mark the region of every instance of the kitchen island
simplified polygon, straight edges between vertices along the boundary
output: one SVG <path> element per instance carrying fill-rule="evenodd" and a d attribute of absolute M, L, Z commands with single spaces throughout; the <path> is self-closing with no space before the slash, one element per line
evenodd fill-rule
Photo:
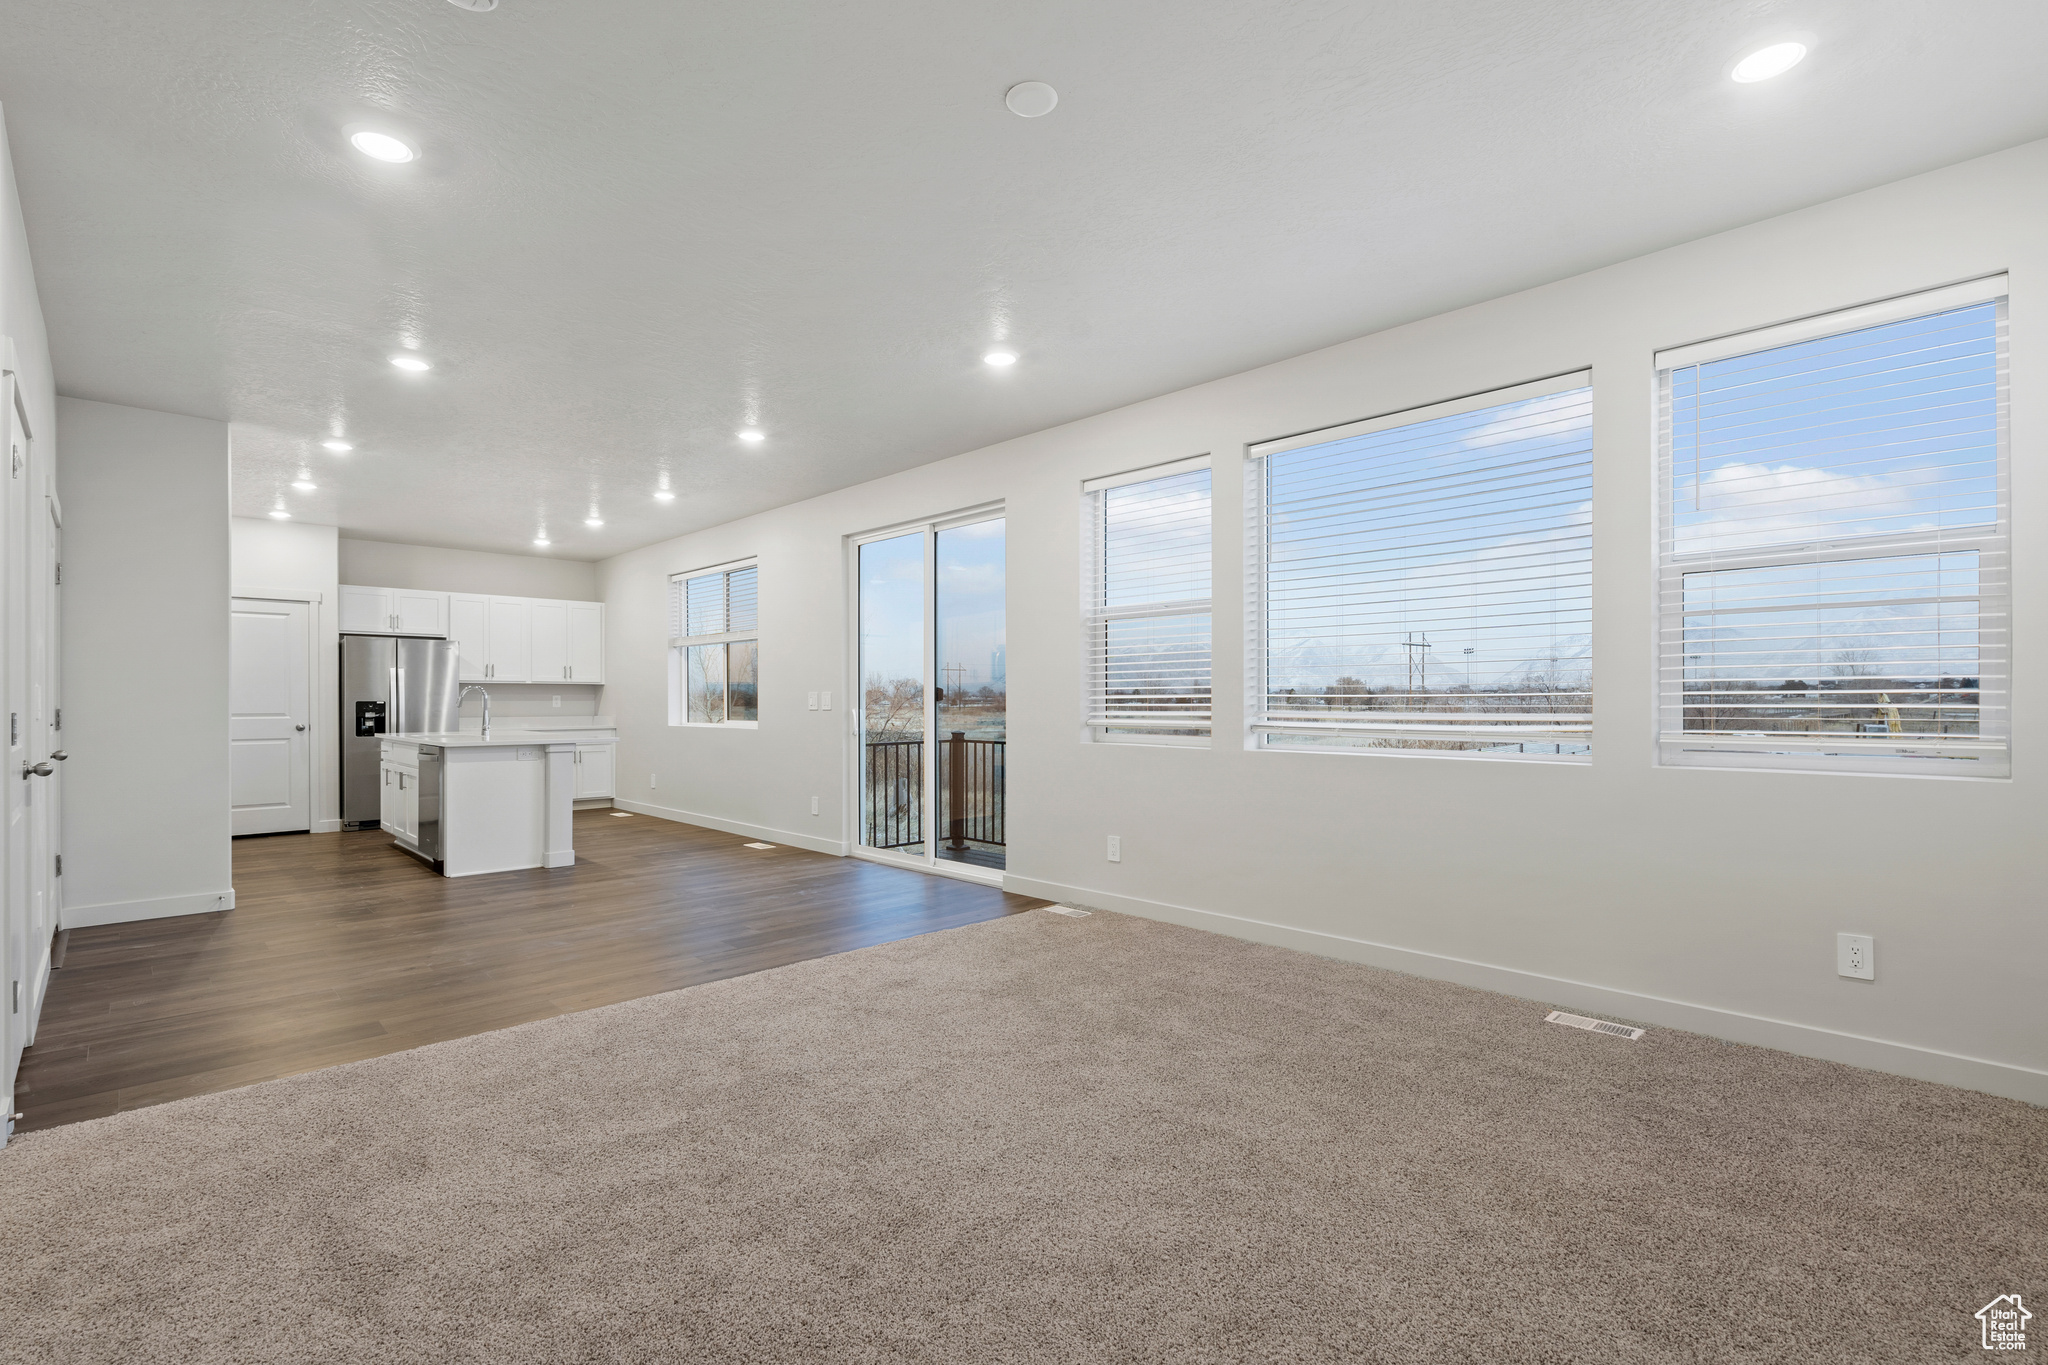
<path fill-rule="evenodd" d="M 574 864 L 573 825 L 578 747 L 615 744 L 616 734 L 601 731 L 521 730 L 501 726 L 488 738 L 476 731 L 386 735 L 381 744 L 380 826 L 395 837 L 397 846 L 450 877 L 540 867 L 564 867 Z"/>

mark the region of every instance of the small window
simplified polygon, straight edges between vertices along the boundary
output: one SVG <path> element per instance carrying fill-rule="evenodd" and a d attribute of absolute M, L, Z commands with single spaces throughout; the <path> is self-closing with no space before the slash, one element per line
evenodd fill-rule
<path fill-rule="evenodd" d="M 1591 533 L 1592 447 L 1590 378 L 1584 372 L 1258 445 L 1247 474 L 1251 570 L 1248 676 L 1250 746 L 1263 749 L 1421 753 L 1457 757 L 1583 759 L 1592 743 Z"/>
<path fill-rule="evenodd" d="M 1086 727 L 1092 739 L 1188 744 L 1205 742 L 1211 723 L 1211 472 L 1204 457 L 1084 483 L 1083 611 Z"/>
<path fill-rule="evenodd" d="M 1665 764 L 1991 776 L 2007 773 L 2008 520 L 2006 486 L 2004 278 L 1955 287 L 1660 353 L 1660 758 Z"/>
<path fill-rule="evenodd" d="M 758 642 L 757 565 L 748 563 L 674 576 L 671 581 L 672 630 L 672 687 L 671 724 L 755 724 L 758 719 Z"/>

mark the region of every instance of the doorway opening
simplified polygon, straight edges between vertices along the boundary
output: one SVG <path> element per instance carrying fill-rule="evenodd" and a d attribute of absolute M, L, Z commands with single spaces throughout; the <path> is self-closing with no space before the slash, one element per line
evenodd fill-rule
<path fill-rule="evenodd" d="M 997 883 L 1006 864 L 1006 520 L 1000 508 L 890 529 L 853 541 L 856 622 L 855 771 L 859 787 L 857 852 L 868 858 Z"/>

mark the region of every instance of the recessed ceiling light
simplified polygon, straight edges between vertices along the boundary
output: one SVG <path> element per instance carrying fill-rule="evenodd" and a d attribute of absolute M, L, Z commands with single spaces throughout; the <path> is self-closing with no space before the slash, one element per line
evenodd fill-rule
<path fill-rule="evenodd" d="M 273 519 L 290 519 L 290 513 L 282 508 L 275 508 L 268 515 Z"/>
<path fill-rule="evenodd" d="M 604 525 L 603 519 L 597 517 L 591 517 L 584 520 L 584 526 L 592 528 L 598 528 Z"/>
<path fill-rule="evenodd" d="M 741 429 L 737 434 L 738 438 L 749 443 L 759 443 L 765 439 L 765 433 L 755 428 L 749 428 Z"/>
<path fill-rule="evenodd" d="M 1006 368 L 1015 364 L 1018 359 L 1017 354 L 1008 350 L 998 349 L 987 352 L 983 357 L 984 364 L 998 368 Z"/>
<path fill-rule="evenodd" d="M 550 546 L 551 542 L 546 536 L 536 537 L 532 544 L 538 547 L 545 547 Z"/>
<path fill-rule="evenodd" d="M 654 493 L 654 497 L 658 500 L 665 501 L 672 501 L 676 495 L 673 491 L 663 489 L 665 490 L 658 490 Z"/>
<path fill-rule="evenodd" d="M 369 129 L 359 129 L 349 133 L 349 141 L 354 148 L 363 154 L 379 161 L 396 164 L 409 163 L 417 158 L 419 150 L 410 143 L 390 134 Z"/>
<path fill-rule="evenodd" d="M 1750 54 L 1737 63 L 1731 72 L 1731 78 L 1738 83 L 1755 83 L 1778 76 L 1800 62 L 1807 53 L 1807 45 L 1797 42 L 1784 42 L 1764 47 Z"/>
<path fill-rule="evenodd" d="M 337 454 L 344 454 L 352 451 L 353 447 L 349 442 L 338 440 L 329 440 L 322 443 L 324 449 Z"/>
<path fill-rule="evenodd" d="M 297 490 L 304 492 L 316 491 L 317 485 L 309 480 L 300 480 L 293 482 L 292 487 Z"/>
<path fill-rule="evenodd" d="M 1056 107 L 1058 100 L 1057 91 L 1047 83 L 1038 81 L 1026 81 L 1013 86 L 1005 94 L 1005 106 L 1016 115 L 1026 118 L 1036 118 L 1051 112 Z"/>
<path fill-rule="evenodd" d="M 394 367 L 410 372 L 423 372 L 431 369 L 431 364 L 423 358 L 413 355 L 401 354 L 390 357 L 390 362 Z"/>
<path fill-rule="evenodd" d="M 496 8 L 498 0 L 449 0 L 460 8 L 474 12 L 487 12 Z"/>

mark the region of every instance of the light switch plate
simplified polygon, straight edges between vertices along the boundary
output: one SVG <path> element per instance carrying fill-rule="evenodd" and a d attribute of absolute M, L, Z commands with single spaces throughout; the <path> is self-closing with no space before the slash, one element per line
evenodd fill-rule
<path fill-rule="evenodd" d="M 1874 940 L 1872 936 L 1847 933 L 1837 933 L 1837 971 L 1841 977 L 1874 981 Z"/>
<path fill-rule="evenodd" d="M 817 691 L 808 692 L 808 700 L 807 709 L 814 711 L 819 710 L 819 699 L 820 695 Z"/>
<path fill-rule="evenodd" d="M 831 692 L 827 691 L 821 691 L 819 695 L 820 697 L 820 706 L 822 710 L 828 711 L 832 709 L 831 696 Z"/>

